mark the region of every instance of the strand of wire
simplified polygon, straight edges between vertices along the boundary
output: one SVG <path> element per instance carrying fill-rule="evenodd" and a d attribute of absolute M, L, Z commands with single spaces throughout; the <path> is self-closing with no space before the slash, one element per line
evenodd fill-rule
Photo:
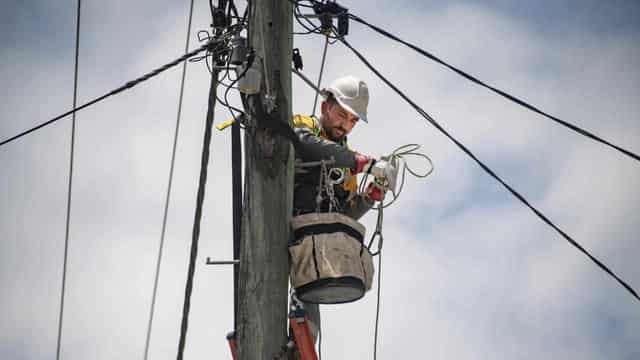
<path fill-rule="evenodd" d="M 0 142 L 0 147 L 25 136 L 31 133 L 56 122 L 83 109 L 105 100 L 105 99 L 122 92 L 150 79 L 179 64 L 185 60 L 210 48 L 215 45 L 215 41 L 203 45 L 200 47 L 160 67 L 155 69 L 148 73 L 136 79 L 130 81 L 121 86 L 106 93 L 78 107 L 76 107 L 51 119 Z"/>
<path fill-rule="evenodd" d="M 465 146 L 456 139 L 435 120 L 396 86 L 385 77 L 357 50 L 347 41 L 343 37 L 339 40 L 348 48 L 379 78 L 415 110 L 473 160 L 488 174 L 498 182 L 515 197 L 527 207 L 545 223 L 551 227 L 568 242 L 591 260 L 602 270 L 608 274 L 613 278 L 633 296 L 636 300 L 640 301 L 640 296 L 628 283 L 623 280 L 564 231 L 561 229 L 540 211 L 532 205 L 519 193 L 503 180 L 492 170 L 480 160 Z"/>
<path fill-rule="evenodd" d="M 163 213 L 160 240 L 152 292 L 150 310 L 145 341 L 144 356 L 144 360 L 148 359 L 151 335 L 153 324 L 154 315 L 161 265 L 165 239 L 169 205 L 170 204 L 172 184 L 175 165 L 176 152 L 179 134 L 180 125 L 183 101 L 184 89 L 185 80 L 188 61 L 184 59 L 183 64 L 176 119 L 172 148 L 167 188 Z M 189 42 L 191 34 L 191 30 L 193 14 L 194 1 L 191 0 L 189 9 L 187 30 L 184 53 L 189 53 Z"/>
<path fill-rule="evenodd" d="M 411 175 L 417 178 L 425 178 L 432 174 L 434 167 L 432 160 L 425 154 L 418 151 L 421 147 L 419 144 L 407 144 L 399 147 L 392 151 L 389 155 L 380 157 L 381 159 L 391 161 L 395 159 L 400 167 L 399 173 L 401 174 L 400 183 L 397 191 L 391 189 L 392 196 L 392 200 L 384 204 L 383 209 L 393 204 L 399 197 L 404 187 L 407 172 Z M 409 165 L 408 158 L 413 157 L 425 160 L 428 165 L 427 169 L 422 173 L 415 170 Z M 359 193 L 364 193 L 366 190 L 366 182 L 370 174 L 366 173 L 361 180 L 358 189 Z"/>
<path fill-rule="evenodd" d="M 321 323 L 319 323 L 318 326 L 319 327 L 318 332 L 318 355 L 319 359 L 317 360 L 322 360 L 322 332 Z M 320 311 L 319 308 L 318 311 Z M 320 306 L 319 304 L 318 307 Z"/>
<path fill-rule="evenodd" d="M 397 191 L 392 191 L 393 199 L 382 207 L 387 207 L 394 203 L 398 198 L 404 187 L 407 172 L 417 178 L 427 178 L 434 170 L 434 166 L 432 160 L 425 154 L 417 151 L 421 146 L 417 144 L 409 144 L 402 146 L 393 151 L 389 158 L 398 160 L 402 167 L 400 185 Z M 428 169 L 423 173 L 416 172 L 409 164 L 407 160 L 408 157 L 415 157 L 424 159 L 428 164 Z"/>
<path fill-rule="evenodd" d="M 319 34 L 327 36 L 330 39 L 334 40 L 334 42 L 329 42 L 331 45 L 337 41 L 337 37 L 326 31 L 323 27 L 316 24 L 303 14 L 300 8 L 304 8 L 311 9 L 315 11 L 313 4 L 320 3 L 322 2 L 312 0 L 308 0 L 309 5 L 303 4 L 303 1 L 289 0 L 294 6 L 294 17 L 296 21 L 305 31 L 303 32 L 294 32 L 294 35 L 300 35 Z"/>
<path fill-rule="evenodd" d="M 214 109 L 217 97 L 216 96 L 219 72 L 214 68 L 209 91 L 207 115 L 203 142 L 198 189 L 196 203 L 192 233 L 192 239 L 185 291 L 177 358 L 179 360 L 183 359 L 187 333 L 192 291 L 195 271 L 195 264 L 198 252 L 198 246 L 203 205 L 204 201 L 210 152 L 210 146 L 212 134 L 212 127 L 214 119 Z M 243 26 L 236 24 L 230 26 L 225 33 L 220 34 L 221 31 L 217 31 L 216 36 L 223 37 L 222 44 L 225 45 L 229 35 L 241 31 Z M 227 52 L 229 47 L 224 47 Z"/>
<path fill-rule="evenodd" d="M 224 95 L 224 101 L 218 98 L 217 98 L 221 105 L 227 108 L 231 114 L 232 118 L 240 124 L 241 128 L 243 128 L 242 121 L 238 121 L 239 118 L 243 118 L 245 115 L 244 111 L 240 109 L 230 105 L 228 97 L 231 89 L 238 89 L 233 87 L 247 72 L 251 67 L 255 58 L 255 52 L 251 49 L 248 56 L 246 65 L 243 69 L 231 82 L 226 88 Z M 230 59 L 227 59 L 227 68 L 229 70 L 229 63 Z M 241 115 L 236 115 L 236 112 L 240 114 Z M 229 71 L 227 70 L 227 74 Z"/>
<path fill-rule="evenodd" d="M 66 277 L 68 261 L 68 252 L 70 228 L 72 194 L 73 174 L 75 147 L 76 117 L 74 112 L 72 119 L 71 130 L 70 153 L 67 198 L 65 230 L 65 236 L 63 260 L 63 268 L 61 289 L 57 339 L 56 356 L 56 360 L 60 360 L 62 335 L 64 312 L 65 297 L 66 289 Z M 74 109 L 77 105 L 79 54 L 80 32 L 81 10 L 81 0 L 78 0 L 76 11 L 76 28 L 75 51 L 74 68 L 73 99 L 72 106 Z"/>
<path fill-rule="evenodd" d="M 388 38 L 400 43 L 408 47 L 431 60 L 449 69 L 468 80 L 489 90 L 527 109 L 545 117 L 579 134 L 589 138 L 595 141 L 608 146 L 635 160 L 640 161 L 640 155 L 623 148 L 608 141 L 599 136 L 568 122 L 550 114 L 527 102 L 517 97 L 484 82 L 472 75 L 458 68 L 451 65 L 438 57 L 415 45 L 403 40 L 398 37 L 379 27 L 369 23 L 356 15 L 350 14 L 351 19 L 368 27 Z"/>
<path fill-rule="evenodd" d="M 221 75 L 218 81 L 218 85 L 225 88 L 224 94 L 221 98 L 220 94 L 216 93 L 216 98 L 217 102 L 229 111 L 232 118 L 236 121 L 239 117 L 244 115 L 244 111 L 230 104 L 229 97 L 230 90 L 238 90 L 237 86 L 234 86 L 244 75 L 251 66 L 253 59 L 253 55 L 250 55 L 246 66 L 242 66 L 242 72 L 234 78 L 231 77 L 231 73 L 238 70 L 238 67 L 232 67 L 231 61 L 232 47 L 227 42 L 226 50 L 216 54 L 224 65 L 215 69 L 221 69 Z M 209 72 L 213 72 L 213 66 L 208 61 L 214 62 L 213 55 L 210 51 L 204 55 L 190 60 L 196 62 L 204 59 Z M 243 29 L 245 22 L 244 20 L 241 23 L 232 25 L 230 30 L 235 34 L 239 34 Z M 211 39 L 211 35 L 205 30 L 198 31 L 198 40 L 203 41 Z M 242 19 L 245 19 L 249 10 L 248 6 Z M 231 82 L 225 84 L 225 79 Z M 241 128 L 244 126 L 241 123 Z"/>
<path fill-rule="evenodd" d="M 378 359 L 377 358 L 378 339 L 379 333 L 380 306 L 381 300 L 381 288 L 382 266 L 382 259 L 381 246 L 378 252 L 378 269 L 377 280 L 376 303 L 376 313 L 374 331 L 374 341 L 373 356 L 374 360 Z M 379 214 L 382 214 L 384 207 L 380 206 L 379 210 Z M 383 239 L 382 233 L 380 231 L 380 243 L 382 243 Z"/>
<path fill-rule="evenodd" d="M 321 61 L 321 65 L 318 77 L 316 88 L 320 88 L 323 75 L 326 58 L 329 42 L 329 36 L 325 34 L 325 41 L 322 58 Z M 312 115 L 315 115 L 318 100 L 319 92 L 315 93 Z"/>
<path fill-rule="evenodd" d="M 179 360 L 183 359 L 188 327 L 188 322 L 195 269 L 195 262 L 197 258 L 200 228 L 207 176 L 207 169 L 209 161 L 211 136 L 214 114 L 215 98 L 215 94 L 217 86 L 217 75 L 215 71 L 213 76 L 212 74 L 208 100 L 208 106 L 201 159 L 199 180 L 195 211 L 189 262 L 183 307 L 177 358 Z"/>

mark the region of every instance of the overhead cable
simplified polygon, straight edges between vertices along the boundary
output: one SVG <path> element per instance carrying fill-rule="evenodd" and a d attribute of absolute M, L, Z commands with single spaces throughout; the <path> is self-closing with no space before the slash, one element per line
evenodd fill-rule
<path fill-rule="evenodd" d="M 56 356 L 56 360 L 60 360 L 62 332 L 66 286 L 66 278 L 68 259 L 68 250 L 70 226 L 71 208 L 71 202 L 73 171 L 75 147 L 76 118 L 74 113 L 72 117 L 70 147 L 69 174 L 68 181 L 67 204 L 66 210 L 65 233 L 64 251 L 63 260 L 63 267 L 58 325 Z M 76 11 L 76 30 L 75 49 L 73 95 L 72 106 L 74 109 L 77 105 L 78 79 L 79 50 L 80 34 L 81 6 L 81 0 L 78 0 Z"/>
<path fill-rule="evenodd" d="M 586 130 L 543 111 L 535 106 L 504 91 L 488 84 L 469 74 L 449 64 L 436 56 L 417 46 L 401 39 L 385 30 L 379 27 L 369 23 L 356 15 L 350 14 L 350 19 L 367 26 L 377 32 L 408 47 L 426 57 L 442 65 L 469 80 L 527 109 L 550 119 L 580 134 L 610 147 L 640 162 L 640 155 L 634 153 L 610 142 Z"/>
<path fill-rule="evenodd" d="M 632 287 L 619 277 L 603 263 L 592 255 L 569 235 L 555 224 L 540 211 L 532 205 L 520 194 L 503 180 L 492 170 L 480 160 L 465 146 L 456 139 L 425 111 L 385 77 L 357 50 L 347 41 L 342 37 L 338 39 L 348 48 L 378 77 L 430 123 L 464 152 L 472 159 L 487 173 L 501 184 L 514 196 L 532 211 L 544 222 L 551 227 L 573 246 L 584 254 L 604 271 L 612 277 L 630 293 L 636 300 L 640 301 L 639 295 Z"/>
<path fill-rule="evenodd" d="M 294 68 L 292 68 L 292 72 L 295 74 L 302 80 L 317 93 L 321 95 L 323 95 L 323 91 L 320 89 L 309 79 L 301 72 L 298 70 Z"/>
<path fill-rule="evenodd" d="M 182 360 L 183 358 L 187 332 L 188 328 L 188 322 L 195 269 L 195 263 L 197 258 L 200 229 L 207 177 L 207 170 L 210 154 L 210 145 L 211 141 L 214 116 L 214 110 L 218 77 L 218 71 L 214 69 L 211 78 L 208 100 L 208 107 L 205 125 L 205 129 L 201 159 L 200 172 L 194 219 L 192 231 L 192 238 L 185 293 L 182 316 L 177 359 Z"/>
<path fill-rule="evenodd" d="M 184 356 L 191 300 L 195 271 L 195 264 L 197 259 L 200 230 L 207 178 L 214 116 L 214 110 L 217 97 L 217 90 L 219 82 L 219 74 L 218 67 L 212 65 L 211 79 L 208 98 L 208 103 L 201 159 L 199 180 L 193 226 L 192 229 L 192 238 L 185 290 L 177 358 L 177 360 L 182 360 Z M 230 29 L 234 26 L 226 25 L 228 31 L 223 33 L 223 27 L 216 28 L 214 33 L 215 39 L 221 39 L 233 34 L 238 33 L 242 30 L 243 24 L 236 24 L 234 32 Z M 219 6 L 215 11 L 225 8 L 228 3 L 220 1 Z M 213 62 L 215 65 L 217 59 L 214 55 Z M 223 52 L 220 57 L 225 57 Z M 217 21 L 214 17 L 214 23 Z"/>
<path fill-rule="evenodd" d="M 383 252 L 379 251 L 378 256 L 378 271 L 377 278 L 376 301 L 376 311 L 374 331 L 374 338 L 373 359 L 376 360 L 377 358 L 377 354 L 379 331 L 380 308 L 381 298 L 381 289 L 382 267 L 382 253 Z M 381 214 L 383 210 L 382 204 L 380 204 L 379 210 Z M 380 235 L 380 239 L 382 239 L 382 235 Z"/>
<path fill-rule="evenodd" d="M 172 183 L 174 171 L 177 145 L 178 141 L 182 108 L 186 73 L 188 61 L 185 59 L 183 62 L 182 75 L 181 79 L 177 113 L 173 141 L 168 182 L 165 200 L 160 239 L 158 254 L 156 264 L 154 282 L 152 291 L 150 311 L 145 342 L 144 359 L 148 359 L 150 340 L 152 330 L 155 306 L 161 266 L 168 214 L 171 195 Z M 184 53 L 189 53 L 189 44 L 193 14 L 194 1 L 191 0 L 188 18 L 188 22 Z"/>
<path fill-rule="evenodd" d="M 38 125 L 0 142 L 0 146 L 2 146 L 40 129 L 66 117 L 73 114 L 78 111 L 95 104 L 109 97 L 131 88 L 183 62 L 184 60 L 196 55 L 205 50 L 212 48 L 217 43 L 216 39 L 190 52 L 185 54 L 177 59 L 158 68 L 138 78 L 128 82 L 121 86 L 78 107 L 76 107 L 45 122 Z"/>
<path fill-rule="evenodd" d="M 321 63 L 321 65 L 318 77 L 316 88 L 320 88 L 321 83 L 323 74 L 324 72 L 324 68 L 326 60 L 327 51 L 329 43 L 329 36 L 327 33 L 325 36 L 325 41 L 323 53 Z M 316 92 L 314 99 L 313 109 L 311 114 L 315 116 L 316 109 L 319 93 L 320 92 Z"/>

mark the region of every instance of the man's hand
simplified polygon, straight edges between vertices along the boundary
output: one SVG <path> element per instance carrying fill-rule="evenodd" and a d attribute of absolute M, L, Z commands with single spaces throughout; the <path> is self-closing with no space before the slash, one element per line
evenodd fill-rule
<path fill-rule="evenodd" d="M 386 190 L 383 189 L 374 182 L 370 182 L 368 185 L 365 193 L 368 198 L 375 201 L 383 201 L 384 199 Z"/>
<path fill-rule="evenodd" d="M 369 171 L 369 168 L 375 163 L 375 159 L 369 156 L 358 153 L 355 153 L 356 164 L 355 173 L 360 173 L 364 172 Z"/>
<path fill-rule="evenodd" d="M 399 167 L 397 158 L 389 157 L 382 157 L 381 159 L 373 163 L 369 171 L 379 182 L 386 190 L 389 189 L 395 191 L 396 184 Z"/>

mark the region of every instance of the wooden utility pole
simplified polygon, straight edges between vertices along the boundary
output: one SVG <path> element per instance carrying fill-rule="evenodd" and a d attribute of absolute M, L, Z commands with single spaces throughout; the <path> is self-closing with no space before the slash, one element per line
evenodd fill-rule
<path fill-rule="evenodd" d="M 287 342 L 287 314 L 288 254 L 287 245 L 290 234 L 289 222 L 292 211 L 293 189 L 293 166 L 294 152 L 291 143 L 273 130 L 272 122 L 291 123 L 292 6 L 290 2 L 285 0 L 250 1 L 249 44 L 255 51 L 254 66 L 262 72 L 261 88 L 259 94 L 247 96 L 245 103 L 247 115 L 245 131 L 245 189 L 241 239 L 237 333 L 239 360 L 272 359 Z"/>

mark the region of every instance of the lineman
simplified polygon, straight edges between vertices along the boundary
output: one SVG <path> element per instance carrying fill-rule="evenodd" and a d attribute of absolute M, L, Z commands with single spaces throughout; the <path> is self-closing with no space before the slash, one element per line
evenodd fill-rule
<path fill-rule="evenodd" d="M 356 195 L 357 183 L 356 174 L 366 170 L 374 161 L 372 157 L 360 154 L 348 148 L 347 136 L 360 120 L 367 122 L 367 107 L 369 99 L 367 84 L 353 76 L 346 76 L 336 79 L 325 91 L 325 99 L 321 105 L 321 114 L 319 119 L 311 116 L 294 115 L 294 129 L 300 141 L 298 152 L 296 156 L 298 161 L 307 162 L 335 159 L 335 163 L 330 167 L 341 168 L 344 174 L 343 184 L 334 188 L 335 197 L 339 204 L 338 211 L 357 220 L 373 206 L 373 202 L 382 200 L 384 194 L 370 183 L 366 195 Z M 294 197 L 294 215 L 298 215 L 316 211 L 316 197 L 318 189 L 319 175 L 319 168 L 307 173 L 297 173 L 295 178 Z M 321 213 L 328 211 L 328 203 L 325 199 L 320 209 Z"/>
<path fill-rule="evenodd" d="M 299 115 L 294 115 L 294 130 L 300 141 L 296 156 L 296 161 L 307 162 L 335 159 L 335 163 L 330 168 L 340 168 L 345 177 L 342 183 L 333 186 L 333 194 L 337 204 L 334 210 L 357 220 L 373 206 L 374 202 L 383 200 L 384 192 L 370 183 L 365 194 L 357 194 L 357 179 L 356 174 L 367 170 L 374 162 L 374 158 L 350 150 L 347 144 L 347 136 L 359 121 L 367 122 L 367 110 L 369 95 L 366 83 L 353 76 L 346 76 L 337 79 L 325 90 L 324 99 L 321 105 L 321 114 L 319 118 Z M 294 190 L 294 216 L 300 215 L 317 211 L 326 212 L 330 209 L 329 199 L 324 199 L 319 205 L 316 201 L 320 179 L 320 168 L 316 167 L 304 172 L 296 171 Z M 318 334 L 320 322 L 318 304 L 305 304 L 311 325 L 311 331 L 315 341 Z"/>

